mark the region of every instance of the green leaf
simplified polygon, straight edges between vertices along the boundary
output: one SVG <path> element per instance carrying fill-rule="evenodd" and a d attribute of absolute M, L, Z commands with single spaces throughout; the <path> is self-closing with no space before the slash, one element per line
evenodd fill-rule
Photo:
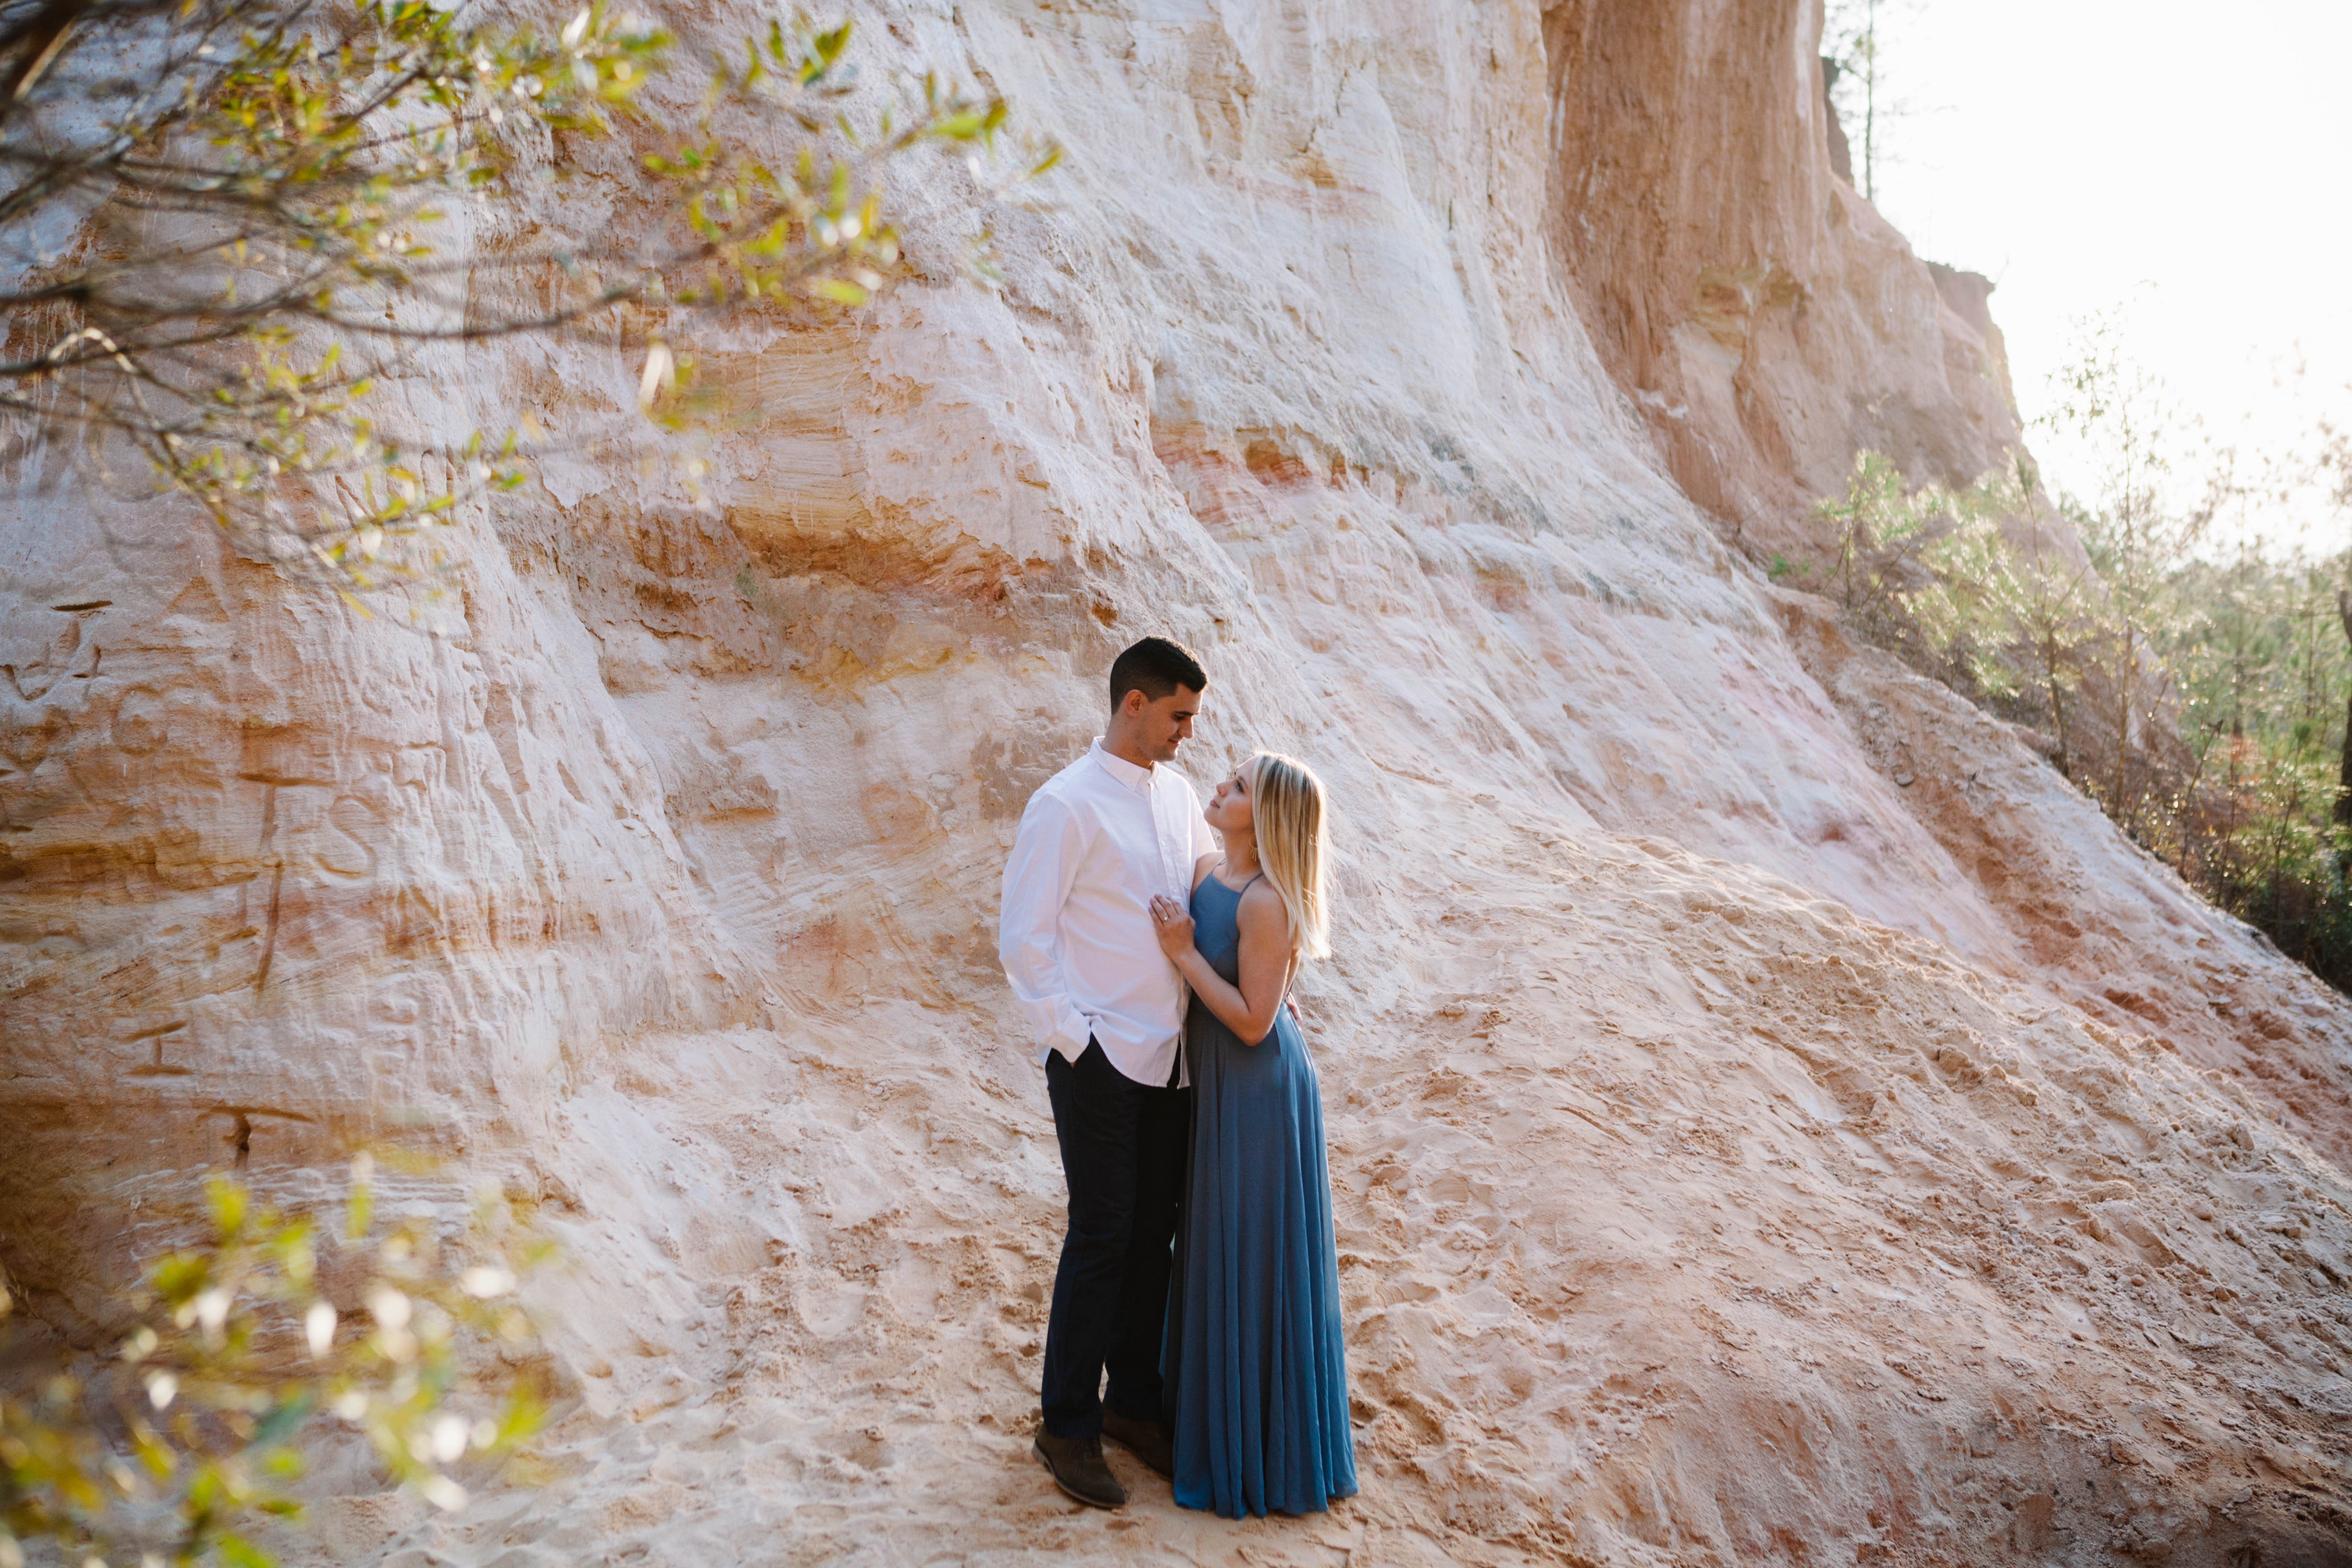
<path fill-rule="evenodd" d="M 215 1545 L 224 1560 L 234 1568 L 276 1568 L 275 1560 L 237 1535 L 225 1533 L 216 1538 Z"/>
<path fill-rule="evenodd" d="M 149 1277 L 151 1286 L 167 1305 L 177 1306 L 191 1299 L 206 1285 L 211 1276 L 210 1258 L 203 1254 L 184 1251 L 168 1255 L 151 1267 Z"/>
<path fill-rule="evenodd" d="M 268 1412 L 256 1428 L 252 1440 L 254 1446 L 266 1447 L 284 1443 L 301 1424 L 316 1405 L 316 1392 L 304 1386 L 289 1397 L 278 1402 Z"/>

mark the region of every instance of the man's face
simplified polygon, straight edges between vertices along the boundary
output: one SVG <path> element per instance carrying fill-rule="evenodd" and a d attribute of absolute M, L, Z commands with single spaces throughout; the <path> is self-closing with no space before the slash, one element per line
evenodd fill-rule
<path fill-rule="evenodd" d="M 1192 738 L 1193 721 L 1201 703 L 1201 692 L 1181 686 L 1166 697 L 1148 701 L 1140 690 L 1130 690 L 1124 699 L 1135 719 L 1135 736 L 1139 746 L 1155 763 L 1174 761 L 1181 742 Z"/>

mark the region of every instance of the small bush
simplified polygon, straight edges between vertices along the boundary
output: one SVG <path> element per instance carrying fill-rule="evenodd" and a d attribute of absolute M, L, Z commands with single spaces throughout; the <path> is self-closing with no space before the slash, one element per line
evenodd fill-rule
<path fill-rule="evenodd" d="M 356 1163 L 339 1227 L 257 1204 L 239 1181 L 217 1177 L 205 1186 L 205 1241 L 152 1261 L 126 1305 L 134 1322 L 109 1362 L 86 1377 L 59 1367 L 27 1394 L 0 1395 L 0 1568 L 22 1568 L 24 1542 L 49 1540 L 76 1565 L 220 1563 L 258 1568 L 271 1560 L 248 1536 L 256 1521 L 301 1514 L 290 1489 L 335 1428 L 363 1435 L 391 1479 L 444 1510 L 465 1505 L 460 1462 L 502 1460 L 539 1427 L 544 1397 L 533 1367 L 534 1328 L 514 1295 L 520 1279 L 549 1250 L 491 1199 L 478 1205 L 467 1235 L 451 1242 L 423 1218 L 377 1222 L 370 1158 Z M 19 1330 L 7 1292 L 0 1288 L 0 1337 Z"/>

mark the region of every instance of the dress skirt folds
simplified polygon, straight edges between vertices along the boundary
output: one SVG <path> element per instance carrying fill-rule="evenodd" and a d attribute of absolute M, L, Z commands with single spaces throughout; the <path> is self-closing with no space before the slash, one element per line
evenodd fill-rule
<path fill-rule="evenodd" d="M 1185 1215 L 1179 1226 L 1164 1359 L 1166 1396 L 1172 1406 L 1176 1501 L 1227 1517 L 1316 1511 L 1356 1491 L 1333 1225 L 1318 1077 L 1297 1023 L 1284 1008 L 1273 1033 L 1256 1046 L 1244 1044 L 1196 999 L 1191 1007 L 1184 1037 L 1193 1091 L 1192 1153 Z M 1219 973 L 1237 984 L 1237 894 L 1210 875 L 1192 894 L 1196 947 Z"/>

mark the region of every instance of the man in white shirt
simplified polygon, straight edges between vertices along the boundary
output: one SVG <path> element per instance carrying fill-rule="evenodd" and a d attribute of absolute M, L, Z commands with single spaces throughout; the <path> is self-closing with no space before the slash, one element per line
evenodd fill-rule
<path fill-rule="evenodd" d="M 1189 902 L 1194 863 L 1219 847 L 1189 783 L 1166 766 L 1190 734 L 1206 678 L 1189 649 L 1150 637 L 1126 649 L 1111 666 L 1111 721 L 1088 752 L 1038 789 L 1025 807 L 1003 878 L 999 951 L 1004 971 L 1031 1023 L 1055 1115 L 1070 1211 L 1045 1336 L 1038 1454 L 1065 1492 L 1094 1506 L 1118 1507 L 1126 1492 L 1101 1458 L 1100 1437 L 1109 1435 L 1164 1476 L 1173 1472 L 1159 1366 L 1173 1238 L 1189 1154 L 1190 1107 L 1180 1060 L 1186 987 L 1158 945 L 1148 906 L 1159 893 Z"/>

